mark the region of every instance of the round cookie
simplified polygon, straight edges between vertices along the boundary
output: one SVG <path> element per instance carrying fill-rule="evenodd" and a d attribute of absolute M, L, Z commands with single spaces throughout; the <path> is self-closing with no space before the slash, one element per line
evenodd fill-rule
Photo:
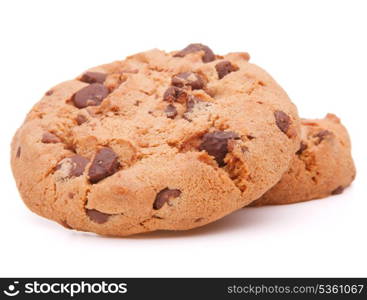
<path fill-rule="evenodd" d="M 66 227 L 106 235 L 122 236 L 156 230 L 182 230 L 201 226 L 214 221 L 248 204 L 259 197 L 279 180 L 288 168 L 293 155 L 299 146 L 299 121 L 296 109 L 280 86 L 262 69 L 248 62 L 248 53 L 233 53 L 223 56 L 216 55 L 205 45 L 193 44 L 180 51 L 168 53 L 156 49 L 131 56 L 125 59 L 91 69 L 74 80 L 64 82 L 49 90 L 30 112 L 12 142 L 12 169 L 23 200 L 31 210 L 40 215 L 58 222 Z"/>
<path fill-rule="evenodd" d="M 355 178 L 356 172 L 353 160 L 351 154 L 351 145 L 349 136 L 347 131 L 340 121 L 339 118 L 332 114 L 328 114 L 324 119 L 306 120 L 301 120 L 301 145 L 294 158 L 290 168 L 283 176 L 280 182 L 262 196 L 262 197 L 251 204 L 255 206 L 274 204 L 286 204 L 321 198 L 342 193 L 344 188 L 350 185 Z"/>

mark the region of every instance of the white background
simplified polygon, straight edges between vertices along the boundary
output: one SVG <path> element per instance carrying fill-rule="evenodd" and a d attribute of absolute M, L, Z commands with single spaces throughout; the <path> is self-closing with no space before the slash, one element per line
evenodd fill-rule
<path fill-rule="evenodd" d="M 367 118 L 367 49 L 366 38 L 367 22 L 365 1 L 188 1 L 100 1 L 12 1 L 0 3 L 0 77 L 1 81 L 0 152 L 0 192 L 0 276 L 258 276 L 367 276 L 367 162 L 366 122 Z M 350 130 L 358 173 L 356 181 L 342 195 L 295 205 L 244 209 L 206 227 L 182 233 L 163 232 L 123 238 L 108 238 L 66 230 L 57 224 L 36 216 L 26 209 L 19 196 L 10 170 L 9 155 L 11 138 L 32 105 L 54 84 L 74 77 L 89 67 L 123 58 L 127 55 L 156 47 L 169 51 L 182 48 L 192 42 L 200 42 L 208 45 L 217 53 L 223 54 L 232 51 L 248 51 L 251 55 L 251 61 L 265 68 L 287 91 L 303 117 L 322 117 L 328 112 L 336 113 Z"/>

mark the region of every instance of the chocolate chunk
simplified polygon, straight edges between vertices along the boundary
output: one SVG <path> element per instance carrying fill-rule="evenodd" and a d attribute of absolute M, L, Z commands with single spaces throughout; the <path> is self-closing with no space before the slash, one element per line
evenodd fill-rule
<path fill-rule="evenodd" d="M 120 165 L 118 161 L 118 157 L 112 149 L 106 147 L 99 150 L 96 154 L 89 169 L 88 175 L 91 183 L 96 183 L 105 178 L 112 175 L 117 171 Z"/>
<path fill-rule="evenodd" d="M 177 110 L 175 106 L 171 104 L 170 104 L 166 107 L 165 112 L 167 117 L 173 119 L 177 116 Z"/>
<path fill-rule="evenodd" d="M 291 123 L 291 120 L 289 116 L 282 111 L 276 111 L 275 110 L 274 115 L 276 122 L 276 124 L 280 130 L 284 133 L 288 133 L 287 132 Z"/>
<path fill-rule="evenodd" d="M 46 96 L 50 96 L 55 92 L 53 90 L 50 90 L 45 93 Z"/>
<path fill-rule="evenodd" d="M 317 138 L 316 144 L 318 145 L 319 144 L 327 137 L 333 134 L 331 131 L 325 130 L 323 130 L 313 136 L 316 138 Z"/>
<path fill-rule="evenodd" d="M 80 81 L 92 84 L 93 83 L 104 83 L 105 80 L 107 76 L 107 74 L 98 72 L 86 72 L 81 76 Z"/>
<path fill-rule="evenodd" d="M 215 56 L 213 52 L 208 46 L 198 43 L 194 43 L 189 45 L 174 55 L 174 57 L 183 57 L 190 53 L 192 53 L 200 51 L 204 51 L 204 54 L 202 58 L 202 61 L 206 63 L 215 60 Z"/>
<path fill-rule="evenodd" d="M 21 154 L 21 147 L 19 146 L 17 150 L 16 157 L 19 158 Z"/>
<path fill-rule="evenodd" d="M 87 118 L 83 115 L 78 114 L 75 120 L 76 120 L 77 124 L 80 125 L 86 122 L 87 120 Z"/>
<path fill-rule="evenodd" d="M 98 83 L 94 83 L 87 86 L 85 87 L 80 90 L 73 95 L 72 100 L 74 104 L 77 108 L 84 108 L 88 106 L 95 106 L 100 105 L 104 98 L 109 94 L 109 90 L 102 84 Z"/>
<path fill-rule="evenodd" d="M 103 213 L 97 210 L 93 209 L 86 209 L 86 213 L 90 220 L 96 223 L 101 224 L 106 223 L 111 215 L 109 214 Z"/>
<path fill-rule="evenodd" d="M 197 89 L 203 89 L 205 85 L 205 81 L 203 77 L 196 73 L 192 72 L 184 72 L 182 73 L 176 74 L 176 75 L 172 77 L 172 85 L 181 88 L 189 86 L 194 90 Z"/>
<path fill-rule="evenodd" d="M 182 89 L 174 86 L 170 86 L 165 92 L 163 96 L 163 100 L 165 101 L 172 102 L 178 102 L 183 103 L 187 101 L 188 96 L 185 90 Z"/>
<path fill-rule="evenodd" d="M 163 205 L 167 202 L 172 198 L 176 198 L 180 196 L 181 192 L 181 191 L 177 189 L 172 189 L 166 188 L 162 190 L 156 195 L 156 197 L 153 205 L 153 209 L 157 210 L 163 207 Z"/>
<path fill-rule="evenodd" d="M 204 150 L 210 155 L 214 157 L 220 167 L 223 167 L 225 164 L 224 159 L 228 151 L 228 141 L 232 139 L 239 139 L 239 136 L 235 132 L 227 131 L 215 131 L 210 133 L 206 133 L 203 137 L 202 142 L 198 150 Z"/>
<path fill-rule="evenodd" d="M 228 61 L 221 61 L 223 62 L 219 62 L 215 67 L 218 74 L 218 78 L 221 79 L 225 76 L 232 72 L 236 71 L 238 69 Z"/>
<path fill-rule="evenodd" d="M 308 147 L 306 143 L 302 141 L 301 141 L 299 150 L 296 152 L 296 155 L 301 155 Z"/>
<path fill-rule="evenodd" d="M 61 139 L 57 136 L 56 135 L 49 132 L 44 132 L 46 133 L 43 133 L 42 139 L 42 143 L 57 143 L 61 142 Z"/>
<path fill-rule="evenodd" d="M 85 168 L 89 161 L 88 159 L 82 156 L 78 155 L 74 155 L 74 156 L 69 157 L 62 160 L 56 167 L 58 177 L 63 180 L 66 179 L 73 177 L 77 177 L 81 176 L 84 172 Z"/>
<path fill-rule="evenodd" d="M 330 193 L 333 195 L 337 195 L 340 194 L 344 191 L 344 187 L 342 186 L 340 186 L 338 187 Z"/>
<path fill-rule="evenodd" d="M 75 156 L 70 157 L 71 160 L 74 165 L 71 171 L 70 175 L 76 177 L 77 177 L 81 176 L 84 172 L 85 168 L 89 161 L 88 159 L 82 156 L 78 155 L 73 155 Z"/>

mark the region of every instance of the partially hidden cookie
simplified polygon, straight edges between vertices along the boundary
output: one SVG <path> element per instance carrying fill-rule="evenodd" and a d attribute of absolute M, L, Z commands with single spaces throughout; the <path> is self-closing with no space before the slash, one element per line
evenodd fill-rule
<path fill-rule="evenodd" d="M 280 86 L 262 69 L 248 62 L 248 53 L 231 53 L 224 56 L 215 55 L 209 47 L 199 44 L 192 44 L 182 50 L 169 53 L 153 50 L 133 55 L 123 60 L 93 68 L 73 80 L 64 82 L 50 89 L 29 113 L 24 123 L 17 132 L 12 143 L 12 165 L 14 176 L 23 199 L 30 209 L 40 215 L 58 222 L 66 227 L 106 235 L 122 236 L 156 230 L 182 230 L 201 226 L 214 221 L 248 204 L 259 197 L 279 180 L 288 167 L 294 153 L 299 147 L 299 121 L 296 109 Z"/>
<path fill-rule="evenodd" d="M 309 120 L 305 119 L 301 121 L 301 135 L 302 139 L 299 150 L 297 151 L 290 168 L 283 176 L 279 183 L 272 188 L 259 199 L 251 204 L 257 206 L 271 204 L 286 204 L 321 198 L 342 193 L 345 188 L 351 184 L 355 177 L 356 171 L 351 153 L 351 145 L 349 136 L 347 131 L 340 121 L 339 118 L 332 114 L 328 114 L 324 119 Z"/>

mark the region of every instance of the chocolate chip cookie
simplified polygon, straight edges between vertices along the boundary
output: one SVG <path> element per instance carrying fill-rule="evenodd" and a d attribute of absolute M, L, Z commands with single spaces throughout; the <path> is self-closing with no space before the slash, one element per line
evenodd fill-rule
<path fill-rule="evenodd" d="M 259 197 L 279 180 L 288 168 L 293 155 L 299 146 L 299 121 L 296 109 L 280 86 L 262 69 L 248 62 L 248 53 L 231 53 L 224 56 L 217 55 L 208 47 L 201 44 L 192 44 L 182 50 L 168 53 L 156 49 L 130 56 L 123 60 L 90 69 L 73 80 L 64 82 L 50 89 L 29 113 L 24 123 L 17 132 L 12 143 L 12 168 L 22 198 L 30 209 L 40 215 L 58 222 L 68 228 L 106 235 L 122 236 L 156 230 L 182 230 L 201 226 L 214 221 L 248 204 Z"/>
<path fill-rule="evenodd" d="M 351 154 L 351 146 L 349 136 L 347 131 L 340 121 L 339 118 L 332 114 L 328 114 L 324 119 L 306 120 L 301 120 L 301 134 L 302 140 L 299 148 L 288 171 L 283 177 L 280 182 L 267 192 L 258 200 L 251 205 L 281 204 L 286 204 L 321 198 L 331 195 L 340 194 L 355 178 L 356 172 L 353 160 Z"/>

